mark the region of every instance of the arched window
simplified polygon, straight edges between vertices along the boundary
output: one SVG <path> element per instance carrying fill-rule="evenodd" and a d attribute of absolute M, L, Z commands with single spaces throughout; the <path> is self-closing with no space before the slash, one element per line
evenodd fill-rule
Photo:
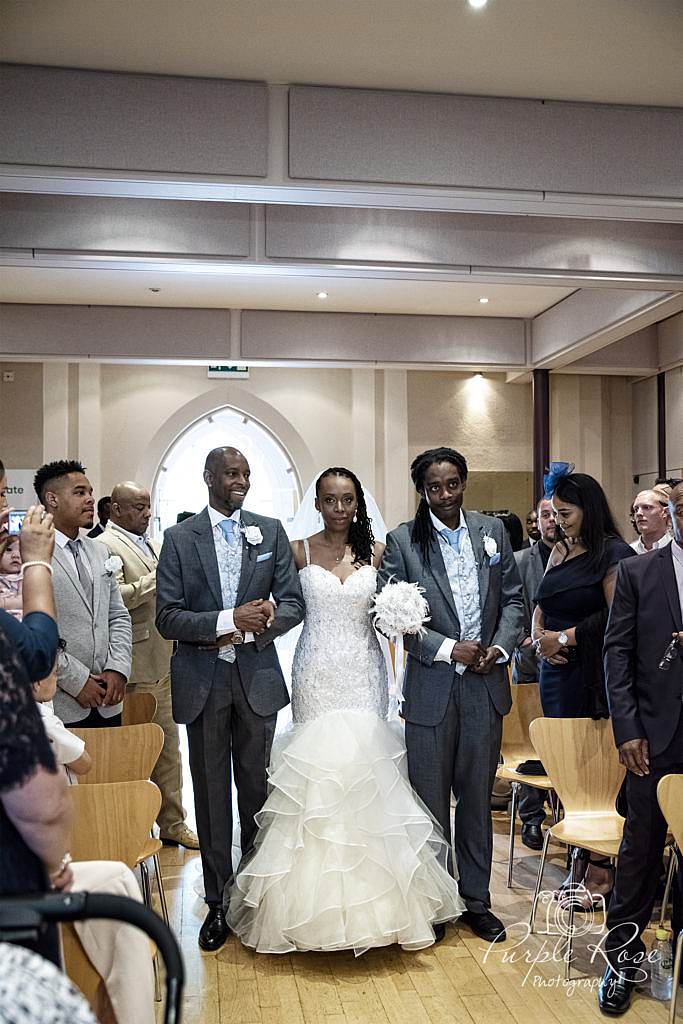
<path fill-rule="evenodd" d="M 285 524 L 291 519 L 300 499 L 300 489 L 296 471 L 286 451 L 277 439 L 261 424 L 237 409 L 224 407 L 205 416 L 188 427 L 173 443 L 164 457 L 157 473 L 154 486 L 154 532 L 159 537 L 168 526 L 176 524 L 178 513 L 185 511 L 195 513 L 200 511 L 207 505 L 207 489 L 203 479 L 203 468 L 207 453 L 215 447 L 229 445 L 243 452 L 251 467 L 251 486 L 244 507 L 258 513 L 279 519 Z"/>

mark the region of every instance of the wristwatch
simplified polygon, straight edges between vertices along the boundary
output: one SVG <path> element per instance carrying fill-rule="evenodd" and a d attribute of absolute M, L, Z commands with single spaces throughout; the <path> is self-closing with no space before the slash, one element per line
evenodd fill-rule
<path fill-rule="evenodd" d="M 569 639 L 567 635 L 564 631 L 560 631 L 557 638 L 558 642 L 562 648 L 568 646 Z"/>

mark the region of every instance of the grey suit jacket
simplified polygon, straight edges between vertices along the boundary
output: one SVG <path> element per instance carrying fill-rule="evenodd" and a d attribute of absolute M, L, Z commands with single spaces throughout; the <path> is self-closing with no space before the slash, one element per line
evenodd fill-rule
<path fill-rule="evenodd" d="M 131 670 L 132 648 L 132 633 L 130 616 L 123 602 L 115 574 L 104 569 L 109 553 L 103 545 L 86 537 L 81 539 L 93 573 L 93 609 L 88 603 L 70 555 L 56 544 L 53 559 L 53 581 L 60 637 L 67 641 L 67 650 L 60 655 L 58 670 L 58 688 L 54 700 L 55 713 L 64 720 L 73 723 L 88 716 L 90 710 L 82 707 L 75 698 L 82 688 L 91 672 L 99 673 L 105 670 L 116 670 L 128 678 Z"/>
<path fill-rule="evenodd" d="M 544 568 L 541 553 L 541 540 L 537 544 L 513 553 L 522 582 L 525 616 L 522 639 L 530 636 L 533 613 L 535 606 L 535 597 L 544 574 Z M 533 646 L 515 648 L 512 669 L 513 682 L 529 682 L 539 680 L 539 666 Z"/>
<path fill-rule="evenodd" d="M 379 586 L 383 587 L 393 578 L 417 583 L 424 587 L 431 617 L 424 636 L 405 636 L 404 642 L 408 655 L 404 688 L 403 716 L 407 721 L 428 726 L 436 726 L 445 715 L 455 674 L 455 665 L 433 660 L 445 638 L 460 639 L 460 626 L 438 540 L 433 541 L 430 565 L 424 562 L 419 548 L 411 543 L 412 522 L 402 524 L 388 534 L 386 548 L 379 571 Z M 480 600 L 482 624 L 481 642 L 486 646 L 499 645 L 511 655 L 520 638 L 523 625 L 524 611 L 521 583 L 506 531 L 501 520 L 466 510 L 466 519 L 479 572 Z M 506 665 L 497 665 L 485 676 L 469 675 L 473 685 L 486 685 L 494 707 L 503 716 L 511 709 L 511 699 Z M 496 542 L 500 558 L 493 566 L 484 551 L 483 540 L 485 534 L 491 535 Z"/>
<path fill-rule="evenodd" d="M 191 723 L 201 713 L 210 691 L 218 659 L 217 649 L 202 649 L 203 645 L 215 644 L 218 614 L 223 608 L 220 579 L 210 517 L 206 510 L 166 530 L 157 571 L 156 625 L 162 636 L 177 642 L 171 662 L 173 714 L 177 723 Z M 242 524 L 259 526 L 264 539 L 258 546 L 243 542 L 241 574 L 235 606 L 260 598 L 267 599 L 272 595 L 278 605 L 272 626 L 252 642 L 236 646 L 236 663 L 249 705 L 255 713 L 264 717 L 273 714 L 290 700 L 273 641 L 303 620 L 305 604 L 286 533 L 278 520 L 242 511 Z"/>

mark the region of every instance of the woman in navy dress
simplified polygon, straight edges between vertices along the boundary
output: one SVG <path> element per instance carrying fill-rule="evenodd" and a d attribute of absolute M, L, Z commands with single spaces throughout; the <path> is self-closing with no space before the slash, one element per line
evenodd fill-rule
<path fill-rule="evenodd" d="M 559 538 L 551 554 L 538 591 L 532 633 L 540 659 L 540 686 L 542 707 L 545 717 L 608 717 L 602 658 L 604 634 L 615 585 L 619 560 L 636 554 L 622 538 L 601 485 L 589 475 L 568 472 L 569 465 L 563 470 L 552 472 L 547 479 L 546 496 L 552 498 Z M 605 861 L 589 860 L 587 852 L 582 858 L 586 887 L 596 895 L 606 895 L 612 888 L 612 870 Z"/>

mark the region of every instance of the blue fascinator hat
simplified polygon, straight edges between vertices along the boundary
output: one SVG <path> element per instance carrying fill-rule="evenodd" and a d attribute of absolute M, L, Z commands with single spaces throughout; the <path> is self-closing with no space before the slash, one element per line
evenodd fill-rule
<path fill-rule="evenodd" d="M 560 480 L 573 472 L 575 467 L 573 463 L 556 461 L 558 462 L 550 462 L 548 473 L 544 475 L 544 498 L 551 498 Z"/>

